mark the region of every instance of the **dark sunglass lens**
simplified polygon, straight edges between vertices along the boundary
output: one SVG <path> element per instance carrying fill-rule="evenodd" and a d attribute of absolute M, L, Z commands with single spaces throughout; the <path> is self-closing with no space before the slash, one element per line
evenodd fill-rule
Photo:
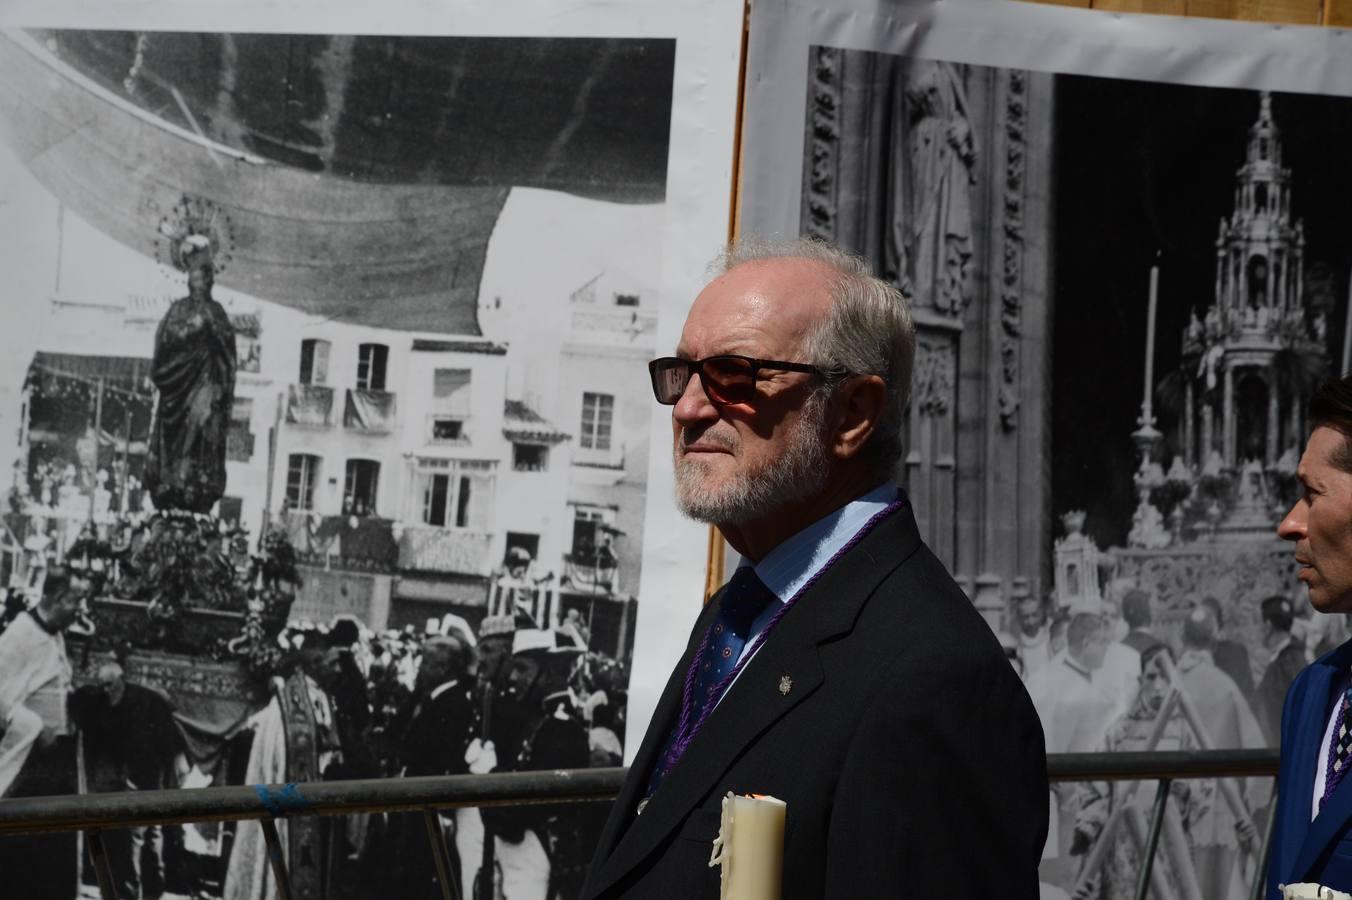
<path fill-rule="evenodd" d="M 657 400 L 663 404 L 674 404 L 684 392 L 691 375 L 690 368 L 687 361 L 674 358 L 665 358 L 655 361 L 651 368 L 654 392 Z"/>
<path fill-rule="evenodd" d="M 714 357 L 704 361 L 703 367 L 705 387 L 713 398 L 722 402 L 734 403 L 747 402 L 754 394 L 755 380 L 754 371 L 750 362 L 736 357 Z"/>

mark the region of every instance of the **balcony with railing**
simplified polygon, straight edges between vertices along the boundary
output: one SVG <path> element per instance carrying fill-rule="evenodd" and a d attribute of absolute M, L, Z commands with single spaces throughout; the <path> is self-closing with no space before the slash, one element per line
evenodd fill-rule
<path fill-rule="evenodd" d="M 489 550 L 493 536 L 485 531 L 418 524 L 402 525 L 398 546 L 398 565 L 400 570 L 482 576 L 488 576 L 493 568 Z"/>
<path fill-rule="evenodd" d="M 625 344 L 651 345 L 656 336 L 657 314 L 626 307 L 600 308 L 581 308 L 572 310 L 570 325 L 575 336 L 585 336 L 595 340 Z"/>
<path fill-rule="evenodd" d="M 399 560 L 399 544 L 394 534 L 396 525 L 392 520 L 368 516 L 323 515 L 293 510 L 283 516 L 282 525 L 296 550 L 300 561 L 313 565 L 339 566 L 346 569 L 381 572 L 393 571 Z"/>
<path fill-rule="evenodd" d="M 291 424 L 315 427 L 326 427 L 332 424 L 332 414 L 334 395 L 334 389 L 326 386 L 307 384 L 289 384 L 288 389 L 288 397 L 285 418 L 287 423 Z"/>
<path fill-rule="evenodd" d="M 396 396 L 394 392 L 370 389 L 354 389 L 346 390 L 346 395 L 343 422 L 345 428 L 370 433 L 384 434 L 393 431 L 396 423 Z"/>

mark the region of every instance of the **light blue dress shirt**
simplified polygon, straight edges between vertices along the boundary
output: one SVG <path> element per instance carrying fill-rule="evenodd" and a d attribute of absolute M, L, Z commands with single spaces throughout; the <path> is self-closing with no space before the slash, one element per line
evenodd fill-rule
<path fill-rule="evenodd" d="M 778 545 L 755 566 L 755 573 L 776 596 L 780 603 L 771 603 L 753 622 L 739 662 L 743 663 L 758 650 L 755 640 L 786 602 L 792 598 L 875 516 L 900 496 L 899 488 L 887 482 L 815 522 Z M 753 565 L 744 557 L 738 567 Z"/>

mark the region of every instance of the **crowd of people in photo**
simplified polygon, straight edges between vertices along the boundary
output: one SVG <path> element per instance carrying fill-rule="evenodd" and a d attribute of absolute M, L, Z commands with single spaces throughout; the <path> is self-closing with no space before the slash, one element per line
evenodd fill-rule
<path fill-rule="evenodd" d="M 557 628 L 540 628 L 523 613 L 483 618 L 476 629 L 458 615 L 429 621 L 425 630 L 370 632 L 345 618 L 328 627 L 297 624 L 281 635 L 307 685 L 313 706 L 321 777 L 325 780 L 463 774 L 621 765 L 628 675 L 622 663 L 588 648 L 580 616 L 568 615 Z M 440 816 L 451 853 L 451 863 L 463 897 L 570 898 L 579 892 L 596 834 L 603 822 L 605 807 L 578 806 L 462 809 Z M 327 896 L 366 897 L 394 885 L 396 896 L 412 898 L 440 898 L 433 851 L 421 813 L 353 817 L 328 830 Z M 249 886 L 261 880 L 264 864 L 242 830 L 232 847 L 224 896 L 236 900 L 262 895 Z M 268 782 L 272 773 L 255 766 L 268 755 L 270 707 L 258 713 L 247 782 Z"/>
<path fill-rule="evenodd" d="M 1001 635 L 1008 656 L 1023 678 L 1043 724 L 1047 753 L 1252 749 L 1279 745 L 1283 701 L 1290 683 L 1309 662 L 1346 639 L 1344 617 L 1315 617 L 1283 596 L 1270 596 L 1259 604 L 1262 644 L 1253 651 L 1228 631 L 1223 608 L 1215 597 L 1204 596 L 1182 615 L 1181 628 L 1162 629 L 1155 596 L 1140 588 L 1130 588 L 1092 609 L 1058 609 L 1052 616 L 1036 597 L 1024 597 L 1016 607 L 1016 633 Z M 1041 870 L 1046 884 L 1064 886 L 1075 897 L 1123 898 L 1134 896 L 1141 861 L 1135 825 L 1122 824 L 1123 817 L 1147 822 L 1155 800 L 1155 782 L 1076 782 L 1053 785 L 1048 838 Z M 1157 858 L 1156 878 L 1194 880 L 1203 897 L 1223 899 L 1245 897 L 1270 802 L 1270 779 L 1173 781 L 1166 848 Z M 1094 851 L 1106 829 L 1110 846 Z"/>
<path fill-rule="evenodd" d="M 540 628 L 525 612 L 487 617 L 475 625 L 455 614 L 428 621 L 426 628 L 374 631 L 347 617 L 323 624 L 294 621 L 277 636 L 283 656 L 267 702 L 223 742 L 201 730 L 198 710 L 179 708 L 156 686 L 136 683 L 126 654 L 66 655 L 65 633 L 80 630 L 92 582 L 77 570 L 49 570 L 42 597 L 32 604 L 11 604 L 0 630 L 0 686 L 13 687 L 3 706 L 15 714 L 0 739 L 0 796 L 143 790 L 225 783 L 284 783 L 298 779 L 280 703 L 295 684 L 303 686 L 319 780 L 437 775 L 621 765 L 629 673 L 621 662 L 588 648 L 588 629 L 574 610 L 555 628 Z M 440 816 L 461 896 L 549 900 L 576 896 L 606 809 L 585 805 L 456 810 Z M 145 828 L 107 832 L 107 852 L 120 900 L 179 895 L 245 900 L 269 896 L 266 855 L 255 823 L 239 823 L 235 831 Z M 327 897 L 440 898 L 432 848 L 422 814 L 374 814 L 319 821 L 323 850 L 319 877 Z M 82 869 L 86 885 L 94 881 L 88 854 L 81 865 L 73 834 L 0 840 L 0 870 L 7 878 L 22 861 L 32 898 L 75 898 Z M 19 716 L 29 706 L 45 713 Z"/>

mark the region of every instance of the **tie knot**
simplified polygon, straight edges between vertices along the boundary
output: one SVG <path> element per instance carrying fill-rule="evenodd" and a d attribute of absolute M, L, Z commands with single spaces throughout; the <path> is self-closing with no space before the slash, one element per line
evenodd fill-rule
<path fill-rule="evenodd" d="M 742 566 L 736 572 L 728 584 L 720 601 L 720 614 L 736 632 L 744 634 L 751 623 L 767 606 L 776 596 L 761 580 L 756 574 L 752 566 Z"/>

